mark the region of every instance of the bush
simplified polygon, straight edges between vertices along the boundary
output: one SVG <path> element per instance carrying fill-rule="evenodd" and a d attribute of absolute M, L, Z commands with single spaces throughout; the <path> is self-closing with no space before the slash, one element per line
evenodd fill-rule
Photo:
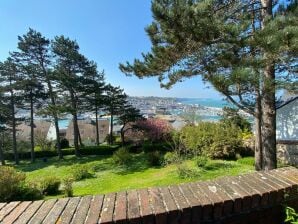
<path fill-rule="evenodd" d="M 160 166 L 162 163 L 162 157 L 159 151 L 155 151 L 147 153 L 147 159 L 150 166 Z"/>
<path fill-rule="evenodd" d="M 0 201 L 4 202 L 7 201 L 13 200 L 17 197 L 18 197 L 24 185 L 26 177 L 24 173 L 18 171 L 12 167 L 6 166 L 0 166 Z"/>
<path fill-rule="evenodd" d="M 201 168 L 205 167 L 208 162 L 208 158 L 204 156 L 199 156 L 197 157 L 196 158 L 196 162 L 197 166 Z"/>
<path fill-rule="evenodd" d="M 63 181 L 64 190 L 65 196 L 69 197 L 73 197 L 73 182 L 74 182 L 73 178 L 68 178 L 70 177 L 66 178 Z"/>
<path fill-rule="evenodd" d="M 129 165 L 130 161 L 131 163 L 132 157 L 132 156 L 126 148 L 122 147 L 120 149 L 115 152 L 114 153 L 112 158 L 114 163 L 117 165 Z"/>
<path fill-rule="evenodd" d="M 31 201 L 35 200 L 39 200 L 43 198 L 43 195 L 39 186 L 35 183 L 26 183 L 21 189 L 19 194 L 20 195 L 13 199 L 16 200 L 26 200 L 26 201 L 30 200 Z"/>
<path fill-rule="evenodd" d="M 78 181 L 92 177 L 92 175 L 89 171 L 88 167 L 86 165 L 80 164 L 76 164 L 71 167 L 72 176 L 75 181 Z"/>
<path fill-rule="evenodd" d="M 196 126 L 188 126 L 184 127 L 181 131 L 182 138 L 182 142 L 187 149 L 194 155 L 204 155 L 210 158 L 228 159 L 235 158 L 236 153 L 241 150 L 242 144 L 241 132 L 240 128 L 230 124 L 222 123 L 205 122 L 201 122 Z"/>
<path fill-rule="evenodd" d="M 69 148 L 69 141 L 65 138 L 64 138 L 60 140 L 60 145 L 61 149 Z"/>
<path fill-rule="evenodd" d="M 197 172 L 194 170 L 190 168 L 185 164 L 178 164 L 177 167 L 177 172 L 179 177 L 183 179 L 192 178 L 198 176 L 198 172 Z"/>
<path fill-rule="evenodd" d="M 174 152 L 167 152 L 164 156 L 164 161 L 166 165 L 174 163 L 180 163 L 182 160 L 181 156 L 178 153 Z"/>
<path fill-rule="evenodd" d="M 43 195 L 55 195 L 59 193 L 59 189 L 61 184 L 61 180 L 53 176 L 50 176 L 46 177 L 41 180 L 40 181 L 40 188 Z"/>
<path fill-rule="evenodd" d="M 114 153 L 112 158 L 114 163 L 118 165 L 126 165 L 132 160 L 132 156 L 131 155 L 127 149 L 123 147 L 120 148 L 120 149 L 115 152 Z"/>

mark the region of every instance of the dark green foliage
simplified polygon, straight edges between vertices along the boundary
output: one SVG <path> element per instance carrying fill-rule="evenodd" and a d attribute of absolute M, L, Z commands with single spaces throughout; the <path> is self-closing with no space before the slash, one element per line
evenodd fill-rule
<path fill-rule="evenodd" d="M 67 139 L 63 138 L 64 139 L 61 139 L 60 143 L 61 149 L 69 148 L 69 141 Z"/>
<path fill-rule="evenodd" d="M 55 195 L 59 193 L 59 189 L 61 184 L 61 180 L 53 176 L 49 176 L 47 177 L 42 178 L 44 179 L 38 180 L 38 181 L 41 192 L 45 195 Z"/>
<path fill-rule="evenodd" d="M 84 179 L 91 178 L 92 176 L 91 172 L 89 171 L 89 167 L 83 164 L 78 164 L 71 167 L 72 178 L 76 181 L 79 181 Z"/>
<path fill-rule="evenodd" d="M 150 166 L 160 166 L 163 162 L 163 158 L 160 152 L 158 151 L 151 151 L 153 152 L 148 152 L 147 155 L 147 159 Z"/>
<path fill-rule="evenodd" d="M 84 156 L 87 155 L 112 155 L 119 147 L 118 145 L 112 146 L 107 146 L 103 145 L 101 146 L 88 146 L 80 148 L 79 153 Z M 36 158 L 54 157 L 58 155 L 56 151 L 36 151 L 35 154 Z M 19 153 L 20 159 L 30 159 L 31 155 L 29 151 L 28 153 L 28 148 L 24 149 L 26 150 L 25 152 L 21 152 Z M 66 155 L 73 155 L 75 152 L 74 148 L 67 148 L 62 150 L 62 154 L 65 156 Z M 4 155 L 8 160 L 12 160 L 14 158 L 14 154 L 11 152 L 5 152 Z"/>
<path fill-rule="evenodd" d="M 250 132 L 251 130 L 251 126 L 250 122 L 241 115 L 239 113 L 239 109 L 237 109 L 229 107 L 224 107 L 223 109 L 223 113 L 222 117 L 221 122 L 236 126 L 240 128 L 243 132 Z"/>
<path fill-rule="evenodd" d="M 19 196 L 19 194 L 23 187 L 25 183 L 25 177 L 26 179 L 25 173 L 19 172 L 15 169 L 12 167 L 4 166 L 0 166 L 0 201 L 4 202 L 13 200 Z"/>
<path fill-rule="evenodd" d="M 132 160 L 132 156 L 129 152 L 125 147 L 122 147 L 115 152 L 114 153 L 112 158 L 114 163 L 117 165 L 123 165 L 128 166 Z"/>
<path fill-rule="evenodd" d="M 235 158 L 236 153 L 240 150 L 242 146 L 241 131 L 239 128 L 233 125 L 221 123 L 202 122 L 195 126 L 187 126 L 182 129 L 181 132 L 183 143 L 190 153 L 194 155 L 204 155 L 210 158 Z"/>

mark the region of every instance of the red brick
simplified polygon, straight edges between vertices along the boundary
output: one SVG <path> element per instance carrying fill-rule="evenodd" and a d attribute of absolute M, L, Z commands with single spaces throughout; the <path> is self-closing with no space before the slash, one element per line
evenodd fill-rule
<path fill-rule="evenodd" d="M 18 217 L 22 214 L 31 203 L 31 201 L 23 202 L 18 205 L 18 206 L 14 208 L 10 214 L 4 218 L 3 223 L 6 224 L 11 224 L 15 222 Z"/>
<path fill-rule="evenodd" d="M 98 196 L 94 196 L 91 201 L 90 206 L 89 212 L 85 223 L 87 224 L 91 224 L 98 223 L 99 217 L 101 212 L 103 201 L 104 196 L 102 195 L 96 195 Z"/>
<path fill-rule="evenodd" d="M 79 197 L 72 197 L 74 198 L 70 198 L 68 203 L 63 212 L 61 215 L 59 224 L 69 224 L 73 218 L 74 215 L 77 207 L 81 200 L 81 198 Z"/>
<path fill-rule="evenodd" d="M 138 194 L 137 190 L 130 190 L 132 191 L 128 191 L 127 194 L 128 208 L 127 215 L 130 223 L 135 224 L 140 223 L 140 208 Z"/>
<path fill-rule="evenodd" d="M 152 209 L 152 204 L 151 206 L 150 199 L 148 189 L 141 189 L 137 191 L 139 192 L 138 193 L 140 198 L 140 213 L 142 217 L 143 220 L 142 220 L 144 224 L 152 224 L 155 222 L 155 218 L 154 213 Z"/>
<path fill-rule="evenodd" d="M 102 209 L 99 223 L 109 224 L 113 223 L 113 214 L 115 203 L 115 193 L 113 193 L 105 195 Z"/>
<path fill-rule="evenodd" d="M 162 196 L 168 215 L 167 214 L 168 220 L 168 222 L 174 224 L 178 224 L 181 216 L 180 211 L 176 204 L 174 199 L 168 187 L 160 187 L 159 190 Z"/>
<path fill-rule="evenodd" d="M 125 192 L 120 192 L 116 194 L 116 199 L 114 211 L 114 222 L 118 224 L 119 223 L 126 223 L 127 221 L 127 193 Z"/>
<path fill-rule="evenodd" d="M 162 196 L 157 188 L 151 188 L 147 190 L 149 190 L 149 194 L 150 200 L 152 204 L 152 208 L 154 212 L 155 216 L 155 223 L 158 224 L 162 224 L 167 223 L 167 213 L 166 208 L 163 201 Z"/>

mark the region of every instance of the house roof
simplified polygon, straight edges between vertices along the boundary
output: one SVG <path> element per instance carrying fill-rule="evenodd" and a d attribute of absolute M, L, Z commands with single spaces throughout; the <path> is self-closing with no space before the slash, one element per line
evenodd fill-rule
<path fill-rule="evenodd" d="M 276 104 L 276 109 L 279 109 L 292 102 L 298 99 L 298 95 L 294 95 L 296 96 L 293 96 L 284 100 L 281 101 Z"/>

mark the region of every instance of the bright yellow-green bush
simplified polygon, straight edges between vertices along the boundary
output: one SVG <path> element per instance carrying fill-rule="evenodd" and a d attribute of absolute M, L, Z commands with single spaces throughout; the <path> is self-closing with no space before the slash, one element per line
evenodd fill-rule
<path fill-rule="evenodd" d="M 26 177 L 24 173 L 16 171 L 13 167 L 5 166 L 0 166 L 0 201 L 5 201 L 14 200 L 14 198 L 18 197 L 25 183 L 25 179 Z"/>
<path fill-rule="evenodd" d="M 202 122 L 195 126 L 188 126 L 184 127 L 181 131 L 183 145 L 193 154 L 196 155 L 204 155 L 210 158 L 235 158 L 236 153 L 241 149 L 242 145 L 242 139 L 241 132 L 240 128 L 233 125 L 220 122 L 216 123 L 210 122 Z"/>

